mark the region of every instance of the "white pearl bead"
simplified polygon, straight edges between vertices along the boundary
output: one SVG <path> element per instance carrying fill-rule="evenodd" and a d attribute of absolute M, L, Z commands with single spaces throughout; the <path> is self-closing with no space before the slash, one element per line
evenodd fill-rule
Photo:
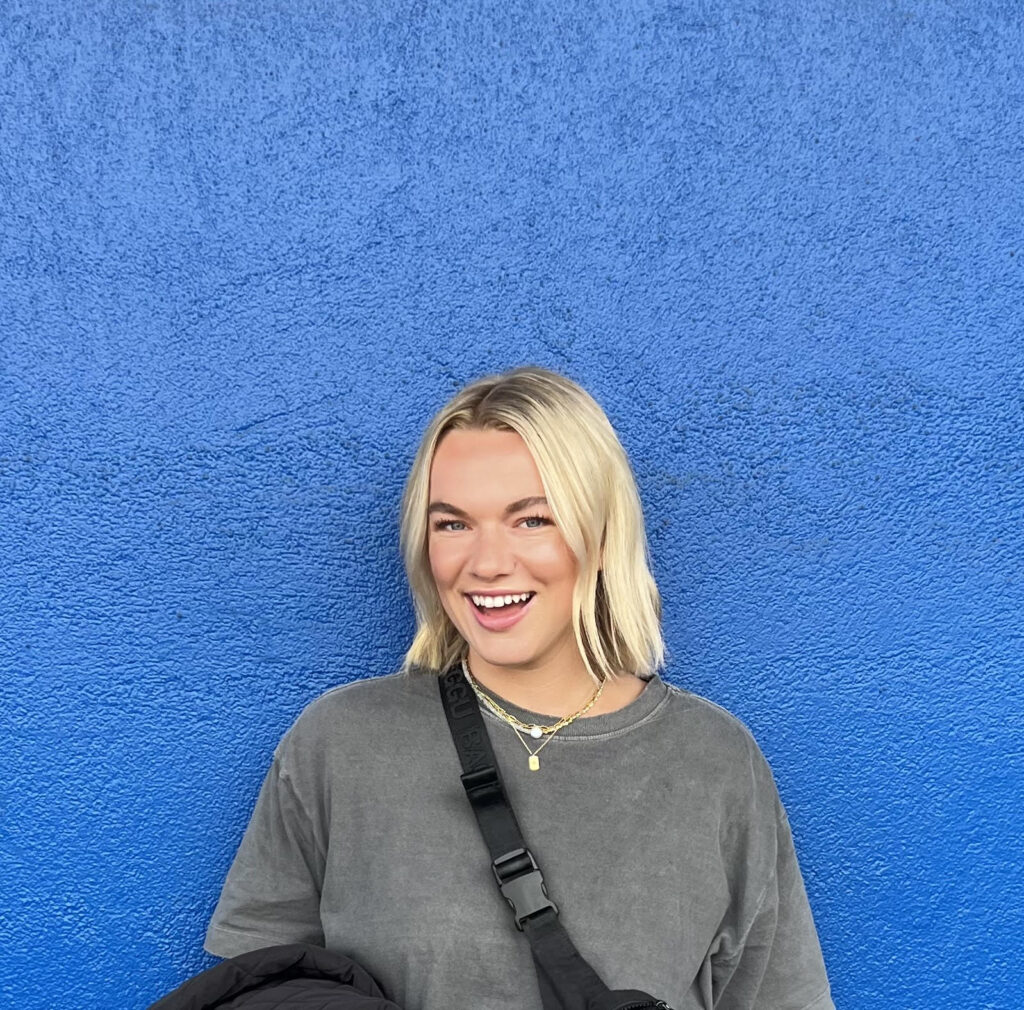
<path fill-rule="evenodd" d="M 539 739 L 543 736 L 542 729 L 538 726 L 533 726 L 530 731 L 530 736 L 535 739 Z"/>

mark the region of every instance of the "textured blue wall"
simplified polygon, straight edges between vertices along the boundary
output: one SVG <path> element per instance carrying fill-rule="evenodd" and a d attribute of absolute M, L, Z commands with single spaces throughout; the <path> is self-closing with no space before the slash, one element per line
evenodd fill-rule
<path fill-rule="evenodd" d="M 0 724 L 3 742 L 0 849 L 0 1002 L 21 1008 L 142 1007 L 206 964 L 202 933 L 277 738 L 307 701 L 330 685 L 395 668 L 412 625 L 396 547 L 399 490 L 424 421 L 463 380 L 520 362 L 545 363 L 581 380 L 607 408 L 635 462 L 665 604 L 672 680 L 715 698 L 750 724 L 774 766 L 793 824 L 838 1004 L 847 1009 L 1012 1007 L 1024 990 L 1021 861 L 1024 349 L 1021 34 L 1018 2 L 546 3 L 117 3 L 16 0 L 3 6 L 0 88 Z"/>

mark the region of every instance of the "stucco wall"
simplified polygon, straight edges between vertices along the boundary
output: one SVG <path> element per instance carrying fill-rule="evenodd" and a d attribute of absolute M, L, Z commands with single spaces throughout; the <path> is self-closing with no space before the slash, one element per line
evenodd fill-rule
<path fill-rule="evenodd" d="M 206 964 L 201 935 L 277 738 L 307 701 L 329 685 L 394 669 L 409 637 L 412 618 L 396 549 L 398 494 L 422 424 L 457 385 L 479 374 L 530 361 L 561 369 L 585 384 L 607 408 L 635 462 L 665 607 L 671 679 L 728 706 L 751 726 L 773 765 L 794 829 L 838 1005 L 848 1009 L 1014 1007 L 1024 989 L 1020 863 L 1022 574 L 1022 44 L 1018 3 L 755 3 L 246 4 L 13 1 L 0 14 L 0 723 L 3 742 L 0 849 L 0 1002 L 23 1008 L 142 1007 Z"/>

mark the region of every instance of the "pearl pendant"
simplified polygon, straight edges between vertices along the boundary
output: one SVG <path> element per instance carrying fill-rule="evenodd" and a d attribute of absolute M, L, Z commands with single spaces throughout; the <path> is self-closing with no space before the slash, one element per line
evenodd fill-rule
<path fill-rule="evenodd" d="M 543 734 L 541 727 L 534 725 L 530 730 L 530 736 L 534 739 L 540 739 Z"/>

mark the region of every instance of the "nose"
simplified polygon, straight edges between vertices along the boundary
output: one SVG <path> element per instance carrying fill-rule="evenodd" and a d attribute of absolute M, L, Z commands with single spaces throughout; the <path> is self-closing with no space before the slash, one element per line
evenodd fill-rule
<path fill-rule="evenodd" d="M 473 576 L 482 579 L 494 579 L 511 573 L 515 566 L 515 560 L 507 534 L 502 528 L 488 529 L 484 525 L 478 530 L 470 562 L 470 569 Z"/>

